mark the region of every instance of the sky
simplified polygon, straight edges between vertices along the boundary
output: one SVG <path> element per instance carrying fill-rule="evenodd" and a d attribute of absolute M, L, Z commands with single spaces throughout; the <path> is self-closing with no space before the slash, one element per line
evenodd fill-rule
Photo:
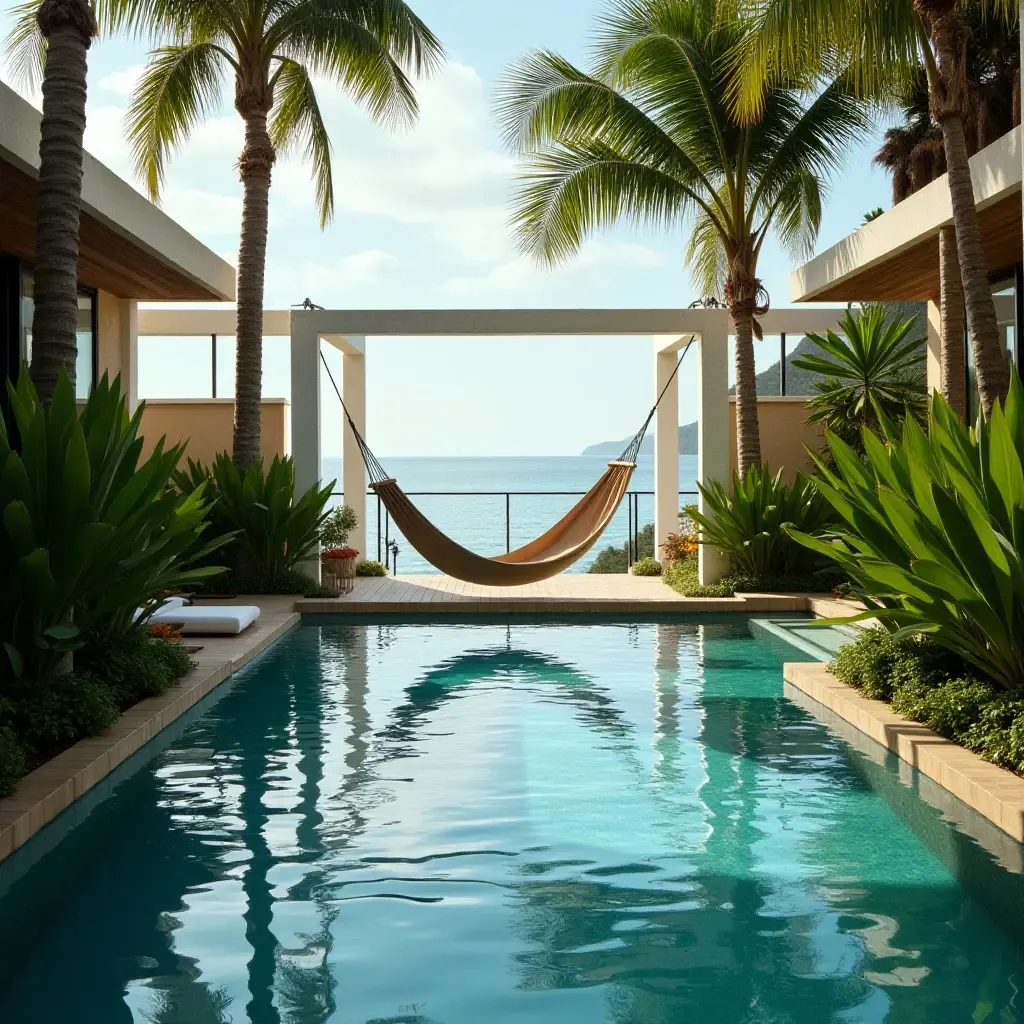
<path fill-rule="evenodd" d="M 318 93 L 332 139 L 336 208 L 333 222 L 321 232 L 307 166 L 297 157 L 280 158 L 273 174 L 265 307 L 283 308 L 309 298 L 333 308 L 684 307 L 699 295 L 683 264 L 685 229 L 674 232 L 621 228 L 596 236 L 567 264 L 547 270 L 517 253 L 507 222 L 517 163 L 500 145 L 493 110 L 495 86 L 509 65 L 532 47 L 550 48 L 585 66 L 588 40 L 604 0 L 521 0 L 507 4 L 483 4 L 469 0 L 413 0 L 413 7 L 445 44 L 448 60 L 442 72 L 418 85 L 421 115 L 414 128 L 393 133 L 375 124 L 338 88 L 322 82 Z M 372 339 L 367 346 L 367 434 L 379 456 L 498 455 L 573 455 L 590 443 L 631 435 L 647 415 L 654 393 L 652 346 L 647 338 L 509 339 Z M 203 125 L 169 165 L 162 206 L 174 219 L 235 265 L 242 194 L 235 169 L 243 130 L 225 87 L 223 109 Z M 111 38 L 90 49 L 86 144 L 91 153 L 136 186 L 123 127 L 125 108 L 148 51 L 144 44 Z M 868 209 L 889 206 L 889 180 L 871 164 L 879 135 L 847 151 L 843 169 L 832 184 L 817 249 L 825 249 L 858 227 Z M 201 397 L 210 395 L 209 343 L 194 339 L 142 339 L 140 397 Z M 775 307 L 789 305 L 790 258 L 771 242 L 762 253 L 760 272 Z M 263 394 L 290 397 L 287 341 L 267 339 Z M 341 415 L 324 394 L 324 454 L 341 453 Z M 680 377 L 680 423 L 696 418 L 695 362 Z M 221 339 L 218 394 L 231 394 L 233 341 Z M 767 344 L 757 363 L 768 366 L 778 351 Z"/>

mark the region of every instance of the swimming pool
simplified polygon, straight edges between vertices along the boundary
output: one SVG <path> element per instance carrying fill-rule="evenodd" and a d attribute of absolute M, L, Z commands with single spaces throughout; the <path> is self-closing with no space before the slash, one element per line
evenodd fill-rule
<path fill-rule="evenodd" d="M 419 1024 L 789 1022 L 1015 1021 L 1021 975 L 1019 936 L 1001 917 L 1019 920 L 1020 881 L 914 794 L 910 777 L 853 749 L 782 695 L 782 654 L 734 618 L 726 622 L 528 624 L 303 624 L 238 677 L 230 691 L 26 874 L 13 862 L 0 867 L 0 922 L 6 970 L 0 989 L 0 1019 L 6 1024 L 70 1022 Z"/>

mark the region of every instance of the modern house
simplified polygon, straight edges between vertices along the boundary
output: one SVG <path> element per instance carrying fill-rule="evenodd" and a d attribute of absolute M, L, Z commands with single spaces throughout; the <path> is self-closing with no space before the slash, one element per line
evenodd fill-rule
<path fill-rule="evenodd" d="M 947 177 L 937 179 L 796 270 L 791 277 L 791 298 L 797 302 L 923 301 L 929 304 L 929 342 L 928 379 L 930 387 L 940 386 L 939 341 L 939 230 L 953 221 Z M 1008 356 L 1019 366 L 1024 356 L 1019 339 L 1024 317 L 1022 221 L 1022 127 L 1017 127 L 976 154 L 970 161 L 990 283 L 996 303 L 996 311 Z M 964 357 L 972 386 L 969 391 L 976 396 L 971 365 L 970 347 L 965 338 Z"/>
<path fill-rule="evenodd" d="M 137 398 L 138 302 L 191 302 L 234 301 L 235 269 L 92 156 L 85 154 L 80 237 L 78 359 L 77 378 L 80 398 L 104 371 L 122 374 L 133 406 Z M 0 83 L 0 355 L 6 375 L 16 379 L 20 364 L 31 355 L 33 267 L 38 179 L 40 112 L 7 86 Z"/>

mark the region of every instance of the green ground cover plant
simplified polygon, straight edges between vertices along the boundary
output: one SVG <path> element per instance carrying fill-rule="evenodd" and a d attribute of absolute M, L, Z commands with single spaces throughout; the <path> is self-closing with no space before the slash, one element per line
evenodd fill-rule
<path fill-rule="evenodd" d="M 387 567 L 382 563 L 376 560 L 365 560 L 357 563 L 355 571 L 357 577 L 380 577 L 387 576 L 388 572 Z"/>
<path fill-rule="evenodd" d="M 841 649 L 830 667 L 838 679 L 862 691 L 866 696 L 889 703 L 893 710 L 923 724 L 1000 766 L 1024 775 L 1024 692 L 1007 690 L 981 677 L 973 666 L 929 637 L 896 637 L 882 627 L 864 630 L 855 642 Z"/>
<path fill-rule="evenodd" d="M 661 576 L 663 571 L 660 563 L 652 556 L 648 556 L 640 559 L 632 567 L 632 574 L 636 576 L 651 577 Z"/>
<path fill-rule="evenodd" d="M 596 574 L 625 574 L 628 570 L 628 560 L 627 545 L 620 546 L 610 545 L 601 550 L 587 571 Z M 637 549 L 638 560 L 654 556 L 654 526 L 652 522 L 639 530 L 637 541 Z"/>

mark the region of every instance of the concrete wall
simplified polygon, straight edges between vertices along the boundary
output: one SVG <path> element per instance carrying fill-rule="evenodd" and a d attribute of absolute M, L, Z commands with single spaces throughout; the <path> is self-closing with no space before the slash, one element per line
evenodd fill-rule
<path fill-rule="evenodd" d="M 810 471 L 812 464 L 806 453 L 805 446 L 817 452 L 824 446 L 823 432 L 819 426 L 805 424 L 808 412 L 803 399 L 786 397 L 763 397 L 758 400 L 762 461 L 774 470 L 784 468 L 784 479 L 791 483 L 799 471 Z M 737 471 L 737 456 L 735 406 L 735 398 L 730 396 L 730 475 Z"/>
<path fill-rule="evenodd" d="M 187 439 L 186 456 L 208 464 L 218 452 L 230 451 L 232 444 L 234 408 L 233 398 L 220 399 L 181 399 L 147 400 L 142 421 L 142 432 L 146 442 L 144 454 L 148 454 L 163 434 L 171 444 Z M 288 402 L 284 399 L 264 399 L 262 405 L 261 449 L 264 459 L 268 461 L 276 455 L 290 454 Z"/>

